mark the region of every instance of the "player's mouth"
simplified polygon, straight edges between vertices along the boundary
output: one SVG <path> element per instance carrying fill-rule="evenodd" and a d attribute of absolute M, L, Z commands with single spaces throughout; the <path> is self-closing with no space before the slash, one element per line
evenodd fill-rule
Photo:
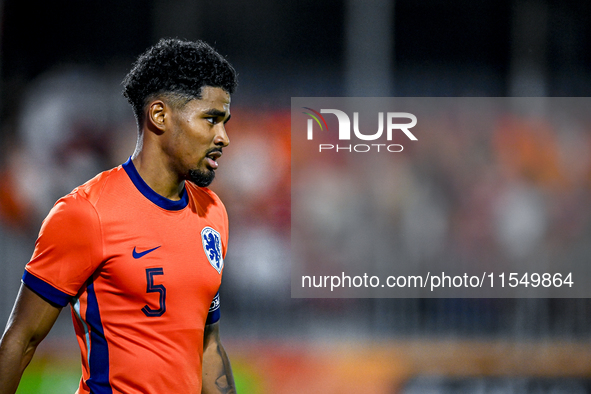
<path fill-rule="evenodd" d="M 218 160 L 220 156 L 221 158 L 222 153 L 221 149 L 218 148 L 208 153 L 205 157 L 210 167 L 214 170 L 218 168 L 219 164 L 217 162 L 217 158 Z"/>

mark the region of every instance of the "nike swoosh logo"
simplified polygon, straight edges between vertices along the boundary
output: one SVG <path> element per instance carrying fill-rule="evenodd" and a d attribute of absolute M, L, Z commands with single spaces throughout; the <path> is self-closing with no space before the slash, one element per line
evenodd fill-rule
<path fill-rule="evenodd" d="M 161 247 L 162 246 L 159 246 L 142 252 L 137 252 L 135 246 L 133 251 L 132 253 L 133 257 L 133 258 L 138 259 L 155 250 Z"/>

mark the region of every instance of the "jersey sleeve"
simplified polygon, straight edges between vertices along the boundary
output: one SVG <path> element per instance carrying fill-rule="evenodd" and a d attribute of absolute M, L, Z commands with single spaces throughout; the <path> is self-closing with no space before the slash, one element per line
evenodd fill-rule
<path fill-rule="evenodd" d="M 222 202 L 220 201 L 223 217 L 224 229 L 223 233 L 222 248 L 222 257 L 225 258 L 226 256 L 228 246 L 229 232 L 229 222 L 227 212 Z"/>
<path fill-rule="evenodd" d="M 210 306 L 208 314 L 206 323 L 207 325 L 215 323 L 220 320 L 221 314 L 220 305 L 219 290 L 214 297 Z M 218 197 L 218 201 L 221 206 L 224 228 L 222 236 L 223 237 L 222 246 L 222 258 L 225 259 L 227 251 L 228 246 L 229 230 L 229 222 L 227 212 L 224 205 Z"/>
<path fill-rule="evenodd" d="M 77 194 L 70 194 L 56 203 L 42 224 L 33 255 L 30 261 L 26 266 L 22 280 L 29 288 L 48 301 L 61 306 L 66 306 L 72 297 L 76 295 L 80 289 L 101 263 L 103 259 L 103 248 L 99 216 L 95 209 L 87 199 Z"/>
<path fill-rule="evenodd" d="M 228 247 L 229 231 L 229 222 L 227 213 L 226 209 L 224 205 L 217 195 L 214 194 L 216 198 L 217 202 L 220 206 L 223 228 L 221 236 L 222 236 L 222 258 L 225 259 Z M 219 290 L 218 290 L 211 303 L 206 322 L 206 325 L 212 324 L 218 322 L 221 316 Z"/>

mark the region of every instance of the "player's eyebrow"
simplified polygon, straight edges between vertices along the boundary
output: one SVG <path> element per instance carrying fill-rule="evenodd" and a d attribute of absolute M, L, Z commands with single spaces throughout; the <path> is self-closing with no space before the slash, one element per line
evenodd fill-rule
<path fill-rule="evenodd" d="M 227 114 L 228 118 L 229 119 L 224 120 L 224 123 L 227 123 L 229 121 L 232 116 L 232 114 L 229 114 L 225 111 L 221 111 L 218 109 L 213 108 L 206 111 L 205 110 L 205 115 L 216 116 L 214 117 L 225 118 Z"/>
<path fill-rule="evenodd" d="M 231 114 L 228 115 L 226 112 L 215 109 L 210 109 L 204 112 L 207 115 L 224 118 L 227 116 L 228 116 L 227 119 L 224 120 L 224 123 L 228 122 L 230 120 L 231 116 Z"/>

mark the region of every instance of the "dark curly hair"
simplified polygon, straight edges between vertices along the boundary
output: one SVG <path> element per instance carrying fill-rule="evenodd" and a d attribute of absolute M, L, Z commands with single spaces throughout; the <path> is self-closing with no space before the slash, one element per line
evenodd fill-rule
<path fill-rule="evenodd" d="M 132 106 L 139 126 L 143 120 L 143 115 L 145 106 L 149 100 L 159 95 L 168 96 L 178 103 L 180 98 L 185 103 L 193 99 L 201 99 L 201 91 L 204 86 L 219 87 L 232 94 L 237 86 L 237 76 L 234 69 L 227 60 L 206 43 L 202 41 L 193 42 L 176 39 L 161 39 L 158 43 L 139 56 L 132 68 L 123 81 L 123 94 L 128 100 Z"/>

